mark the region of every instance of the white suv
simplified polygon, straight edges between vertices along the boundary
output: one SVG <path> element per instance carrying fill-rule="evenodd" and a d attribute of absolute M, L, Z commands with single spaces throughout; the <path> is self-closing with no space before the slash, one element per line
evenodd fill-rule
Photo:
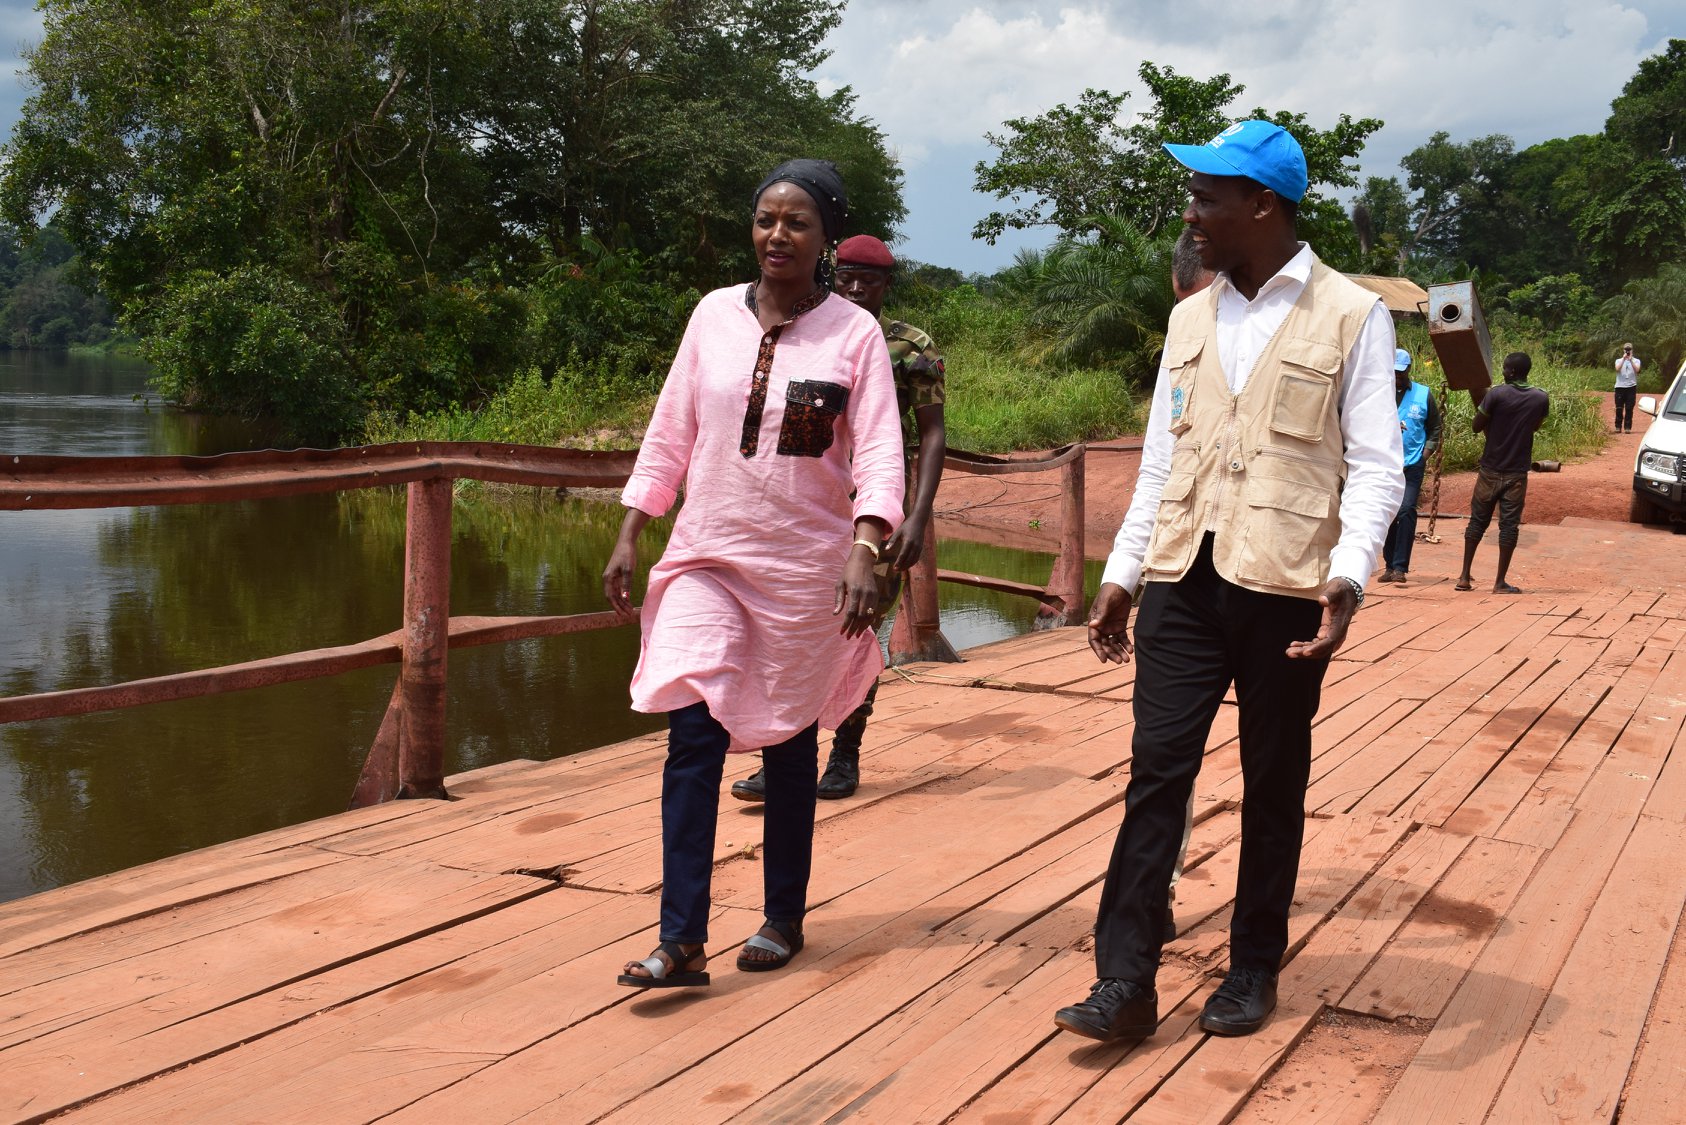
<path fill-rule="evenodd" d="M 1630 519 L 1637 523 L 1670 521 L 1681 531 L 1686 526 L 1686 363 L 1682 364 L 1663 398 L 1660 412 L 1657 400 L 1649 395 L 1638 400 L 1638 409 L 1654 418 L 1645 432 L 1635 464 Z"/>

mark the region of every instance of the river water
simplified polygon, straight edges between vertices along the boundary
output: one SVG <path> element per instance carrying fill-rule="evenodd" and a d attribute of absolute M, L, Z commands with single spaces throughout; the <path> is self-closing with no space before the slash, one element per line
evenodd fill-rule
<path fill-rule="evenodd" d="M 0 696 L 124 681 L 367 639 L 401 626 L 405 498 L 400 488 L 214 505 L 0 513 Z M 397 677 L 396 665 L 272 688 L 65 719 L 0 726 L 0 901 L 344 809 Z M 626 687 L 637 656 L 635 627 L 458 650 L 449 660 L 447 774 L 515 758 L 547 759 L 658 729 L 663 720 L 629 710 Z M 137 362 L 91 357 L 0 352 L 0 454 L 210 454 L 252 447 L 252 430 L 236 422 L 185 414 L 145 398 L 147 369 Z M 604 609 L 599 576 L 619 523 L 619 508 L 527 488 L 502 497 L 461 497 L 455 505 L 451 600 L 454 614 L 569 614 Z M 959 649 L 1024 632 L 1034 619 L 1032 601 L 944 584 L 940 596 L 944 632 Z M 1047 581 L 1051 556 L 943 539 L 938 552 L 946 568 L 1039 583 Z M 671 524 L 653 520 L 640 546 L 645 567 L 657 557 Z"/>

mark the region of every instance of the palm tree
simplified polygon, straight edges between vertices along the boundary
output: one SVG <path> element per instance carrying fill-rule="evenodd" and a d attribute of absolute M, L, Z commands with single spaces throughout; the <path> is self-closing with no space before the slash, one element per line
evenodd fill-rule
<path fill-rule="evenodd" d="M 1621 341 L 1634 341 L 1638 350 L 1648 350 L 1665 381 L 1678 367 L 1686 353 L 1686 264 L 1663 265 L 1655 276 L 1628 282 L 1620 293 L 1605 302 L 1602 311 L 1603 326 L 1588 339 L 1589 359 L 1605 360 L 1606 354 L 1614 355 Z"/>
<path fill-rule="evenodd" d="M 1087 232 L 1078 238 L 1063 238 L 1038 259 L 1023 255 L 1014 267 L 1014 284 L 1028 298 L 1030 322 L 1048 333 L 1037 351 L 1038 359 L 1085 364 L 1119 360 L 1139 372 L 1147 371 L 1164 342 L 1164 331 L 1174 300 L 1170 287 L 1171 241 L 1147 236 L 1120 214 L 1101 214 L 1086 220 Z"/>

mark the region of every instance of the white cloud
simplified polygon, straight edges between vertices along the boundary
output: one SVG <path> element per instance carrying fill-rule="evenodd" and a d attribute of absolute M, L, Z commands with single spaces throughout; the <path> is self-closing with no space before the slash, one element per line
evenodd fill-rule
<path fill-rule="evenodd" d="M 820 72 L 828 85 L 853 85 L 862 111 L 877 121 L 903 157 L 910 199 L 933 197 L 924 178 L 942 181 L 938 215 L 911 214 L 905 232 L 916 256 L 965 250 L 955 234 L 989 209 L 992 201 L 969 191 L 971 161 L 990 154 L 981 137 L 1010 117 L 1036 115 L 1093 87 L 1132 92 L 1132 106 L 1145 96 L 1135 76 L 1144 58 L 1202 79 L 1223 71 L 1247 88 L 1233 106 L 1238 114 L 1257 106 L 1306 112 L 1313 124 L 1327 129 L 1341 113 L 1382 118 L 1386 127 L 1372 137 L 1363 161 L 1365 174 L 1395 175 L 1399 158 L 1442 128 L 1458 140 L 1496 132 L 1511 135 L 1520 148 L 1553 137 L 1601 130 L 1609 105 L 1644 57 L 1661 49 L 1671 36 L 1686 37 L 1686 4 L 1678 0 L 1533 0 L 1467 0 L 1463 5 L 1430 7 L 1335 0 L 1281 0 L 1265 7 L 1228 0 L 1180 0 L 1172 4 L 1133 0 L 1061 7 L 966 0 L 854 0 L 828 44 L 835 52 Z M 980 268 L 1004 255 L 978 247 L 966 256 Z"/>

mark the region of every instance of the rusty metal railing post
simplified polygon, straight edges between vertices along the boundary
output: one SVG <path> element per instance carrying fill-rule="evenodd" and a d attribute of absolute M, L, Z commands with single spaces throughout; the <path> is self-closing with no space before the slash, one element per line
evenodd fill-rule
<path fill-rule="evenodd" d="M 412 482 L 408 487 L 404 613 L 404 650 L 400 682 L 402 703 L 400 745 L 400 798 L 444 798 L 443 770 L 446 711 L 446 678 L 450 615 L 449 598 L 453 482 L 447 477 Z"/>
<path fill-rule="evenodd" d="M 1084 572 L 1085 554 L 1085 515 L 1084 496 L 1086 448 L 1080 446 L 1077 456 L 1061 467 L 1061 527 L 1060 550 L 1051 571 L 1048 590 L 1063 601 L 1063 612 L 1055 613 L 1045 608 L 1039 611 L 1038 627 L 1053 627 L 1083 624 L 1087 610 Z"/>

